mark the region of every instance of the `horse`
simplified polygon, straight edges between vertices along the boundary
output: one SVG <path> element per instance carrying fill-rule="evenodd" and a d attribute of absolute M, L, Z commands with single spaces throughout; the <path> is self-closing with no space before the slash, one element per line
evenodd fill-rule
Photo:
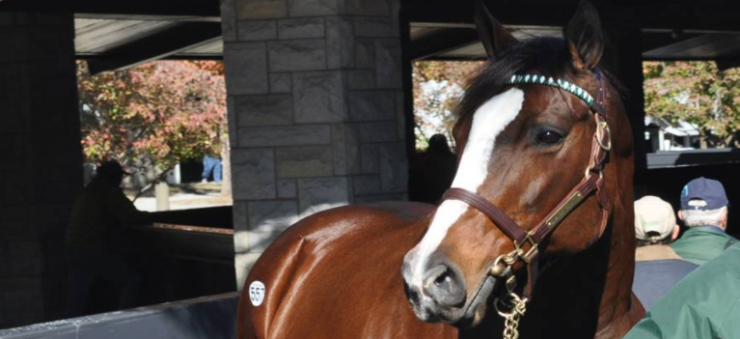
<path fill-rule="evenodd" d="M 490 60 L 471 79 L 457 110 L 458 119 L 453 131 L 458 149 L 458 170 L 452 185 L 439 206 L 408 202 L 396 202 L 342 207 L 318 213 L 291 226 L 269 246 L 248 274 L 238 307 L 238 337 L 243 339 L 322 338 L 511 338 L 621 338 L 645 313 L 631 291 L 634 267 L 633 162 L 632 134 L 616 80 L 599 66 L 604 46 L 599 16 L 590 4 L 582 2 L 564 32 L 564 38 L 534 38 L 518 42 L 479 2 L 475 23 Z"/>

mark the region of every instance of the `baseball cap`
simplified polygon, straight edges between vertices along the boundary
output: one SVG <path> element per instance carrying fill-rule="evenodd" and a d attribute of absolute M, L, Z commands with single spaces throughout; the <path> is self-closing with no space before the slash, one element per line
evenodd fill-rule
<path fill-rule="evenodd" d="M 636 238 L 642 240 L 651 240 L 647 233 L 656 232 L 660 234 L 660 240 L 668 237 L 672 232 L 676 224 L 676 217 L 672 206 L 667 202 L 655 196 L 646 196 L 634 202 L 635 218 L 635 226 Z"/>
<path fill-rule="evenodd" d="M 721 208 L 727 206 L 729 202 L 727 198 L 725 190 L 722 184 L 716 180 L 701 177 L 691 181 L 684 186 L 681 195 L 681 210 L 712 210 Z"/>

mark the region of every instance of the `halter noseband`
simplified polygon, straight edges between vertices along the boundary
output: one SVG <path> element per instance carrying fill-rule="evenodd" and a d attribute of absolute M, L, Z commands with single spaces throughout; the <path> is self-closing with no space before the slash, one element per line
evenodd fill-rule
<path fill-rule="evenodd" d="M 461 188 L 454 187 L 447 190 L 442 200 L 459 200 L 474 207 L 489 218 L 504 233 L 513 241 L 515 250 L 496 259 L 489 270 L 489 275 L 504 279 L 510 296 L 514 296 L 512 313 L 499 313 L 509 321 L 511 317 L 523 315 L 526 298 L 520 299 L 513 290 L 517 284 L 511 267 L 520 260 L 528 264 L 529 280 L 525 295 L 530 296 L 538 270 L 536 259 L 539 253 L 542 241 L 578 206 L 595 191 L 597 199 L 602 211 L 599 238 L 603 234 L 611 207 L 611 203 L 604 189 L 605 183 L 603 172 L 608 153 L 611 149 L 611 134 L 606 118 L 604 85 L 600 71 L 595 67 L 594 72 L 599 83 L 598 102 L 584 89 L 570 82 L 541 75 L 531 74 L 514 75 L 506 82 L 510 85 L 529 84 L 544 85 L 559 88 L 576 96 L 586 103 L 594 115 L 596 130 L 593 138 L 589 162 L 584 179 L 572 189 L 542 221 L 529 231 L 526 231 L 500 209 L 478 194 Z"/>

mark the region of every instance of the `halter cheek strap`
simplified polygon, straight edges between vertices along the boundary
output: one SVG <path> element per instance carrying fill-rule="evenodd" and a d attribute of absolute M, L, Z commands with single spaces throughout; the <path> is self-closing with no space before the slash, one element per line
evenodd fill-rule
<path fill-rule="evenodd" d="M 532 84 L 545 85 L 559 88 L 575 95 L 587 104 L 594 115 L 596 130 L 593 137 L 589 162 L 584 178 L 573 188 L 543 220 L 530 230 L 526 231 L 500 209 L 478 194 L 459 188 L 450 188 L 441 200 L 459 200 L 472 206 L 488 217 L 495 225 L 513 241 L 515 250 L 496 259 L 489 274 L 506 280 L 507 287 L 512 295 L 515 282 L 511 267 L 520 260 L 527 264 L 529 279 L 524 296 L 530 296 L 539 270 L 537 258 L 543 241 L 569 214 L 594 192 L 602 213 L 599 228 L 599 239 L 603 235 L 611 209 L 611 202 L 605 191 L 605 182 L 603 173 L 608 153 L 611 149 L 611 134 L 606 119 L 604 87 L 600 71 L 596 68 L 594 72 L 599 83 L 598 102 L 584 89 L 572 83 L 539 75 L 526 74 L 512 76 L 508 83 L 512 85 L 523 84 Z"/>

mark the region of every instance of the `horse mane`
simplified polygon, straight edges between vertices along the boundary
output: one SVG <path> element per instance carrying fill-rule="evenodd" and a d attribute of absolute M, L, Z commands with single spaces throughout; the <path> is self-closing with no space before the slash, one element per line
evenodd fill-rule
<path fill-rule="evenodd" d="M 517 43 L 498 54 L 492 62 L 487 62 L 471 75 L 466 85 L 466 94 L 457 106 L 454 113 L 457 117 L 456 127 L 469 119 L 476 110 L 489 99 L 501 92 L 513 74 L 534 73 L 554 78 L 572 81 L 576 75 L 571 56 L 566 46 L 565 40 L 561 38 L 545 37 L 535 37 Z M 622 86 L 600 63 L 598 67 L 604 76 L 608 78 L 614 88 L 622 95 Z"/>

